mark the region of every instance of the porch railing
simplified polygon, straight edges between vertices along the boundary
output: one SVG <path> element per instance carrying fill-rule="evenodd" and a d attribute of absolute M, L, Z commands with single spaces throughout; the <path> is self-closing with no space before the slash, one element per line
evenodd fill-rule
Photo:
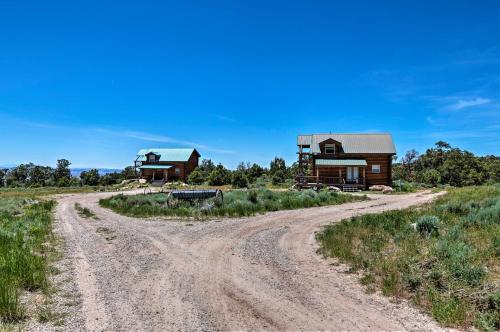
<path fill-rule="evenodd" d="M 297 184 L 314 184 L 312 183 L 321 184 L 338 184 L 336 185 L 343 184 L 365 184 L 365 179 L 361 176 L 355 179 L 348 179 L 345 177 L 332 177 L 312 176 L 297 176 L 295 179 Z"/>

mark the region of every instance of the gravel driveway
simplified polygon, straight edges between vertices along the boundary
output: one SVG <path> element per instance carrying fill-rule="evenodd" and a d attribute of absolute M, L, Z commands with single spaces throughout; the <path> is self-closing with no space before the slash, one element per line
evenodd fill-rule
<path fill-rule="evenodd" d="M 203 222 L 140 219 L 121 216 L 98 206 L 98 200 L 117 193 L 99 193 L 59 196 L 56 215 L 57 229 L 66 240 L 69 260 L 73 266 L 74 288 L 78 289 L 79 305 L 68 319 L 67 329 L 108 330 L 373 330 L 440 330 L 431 319 L 405 303 L 396 304 L 376 294 L 366 294 L 355 276 L 341 272 L 345 267 L 332 265 L 316 253 L 317 244 L 313 235 L 323 226 L 354 215 L 402 208 L 431 201 L 437 194 L 424 193 L 401 195 L 371 195 L 372 200 L 334 206 L 275 212 L 248 218 L 215 220 Z M 81 218 L 73 208 L 76 202 L 91 209 L 100 220 Z"/>

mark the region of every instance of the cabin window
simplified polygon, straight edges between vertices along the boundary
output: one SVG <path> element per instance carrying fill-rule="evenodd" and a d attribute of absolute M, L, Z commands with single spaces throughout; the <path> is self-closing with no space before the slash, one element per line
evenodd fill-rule
<path fill-rule="evenodd" d="M 180 174 L 180 168 L 175 168 L 175 174 L 178 174 L 176 175 Z"/>
<path fill-rule="evenodd" d="M 149 162 L 155 162 L 156 160 L 156 156 L 154 154 L 150 154 L 149 157 Z"/>
<path fill-rule="evenodd" d="M 336 145 L 334 144 L 325 144 L 325 153 L 328 154 L 335 154 L 336 152 Z"/>
<path fill-rule="evenodd" d="M 374 164 L 373 166 L 372 164 L 372 173 L 380 173 L 381 170 L 380 165 L 378 165 Z"/>

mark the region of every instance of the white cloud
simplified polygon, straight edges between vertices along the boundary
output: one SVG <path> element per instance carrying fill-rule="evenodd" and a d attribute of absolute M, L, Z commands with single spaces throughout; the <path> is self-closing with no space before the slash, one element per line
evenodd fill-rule
<path fill-rule="evenodd" d="M 120 131 L 98 128 L 94 130 L 104 133 L 116 136 L 125 137 L 139 140 L 143 141 L 156 142 L 163 143 L 176 144 L 183 146 L 195 147 L 196 148 L 217 153 L 226 154 L 235 154 L 235 152 L 230 150 L 216 148 L 202 144 L 199 144 L 194 142 L 183 140 L 161 135 L 157 135 L 149 133 L 134 131 Z"/>
<path fill-rule="evenodd" d="M 27 126 L 37 128 L 64 131 L 79 132 L 83 134 L 101 134 L 134 139 L 142 141 L 172 144 L 187 147 L 193 147 L 207 151 L 223 154 L 236 154 L 236 152 L 231 150 L 222 149 L 186 140 L 179 139 L 166 136 L 136 131 L 111 129 L 90 127 L 75 127 L 49 123 L 15 120 L 11 122 L 24 126 Z"/>
<path fill-rule="evenodd" d="M 491 99 L 478 97 L 477 98 L 469 99 L 460 99 L 453 104 L 448 106 L 447 108 L 449 109 L 456 110 L 461 110 L 467 108 L 488 104 L 491 102 Z"/>

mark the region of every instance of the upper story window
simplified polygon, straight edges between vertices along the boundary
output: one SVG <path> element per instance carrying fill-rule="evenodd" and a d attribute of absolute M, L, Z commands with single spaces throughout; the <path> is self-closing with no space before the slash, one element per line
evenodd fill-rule
<path fill-rule="evenodd" d="M 178 174 L 176 175 L 180 174 L 180 168 L 175 168 L 175 174 Z"/>
<path fill-rule="evenodd" d="M 156 156 L 154 154 L 150 154 L 148 157 L 148 161 L 151 162 L 155 162 L 156 160 Z"/>
<path fill-rule="evenodd" d="M 337 152 L 336 149 L 336 145 L 334 144 L 325 144 L 325 154 L 335 154 Z"/>
<path fill-rule="evenodd" d="M 380 173 L 381 171 L 380 165 L 373 164 L 372 167 L 372 173 Z"/>

